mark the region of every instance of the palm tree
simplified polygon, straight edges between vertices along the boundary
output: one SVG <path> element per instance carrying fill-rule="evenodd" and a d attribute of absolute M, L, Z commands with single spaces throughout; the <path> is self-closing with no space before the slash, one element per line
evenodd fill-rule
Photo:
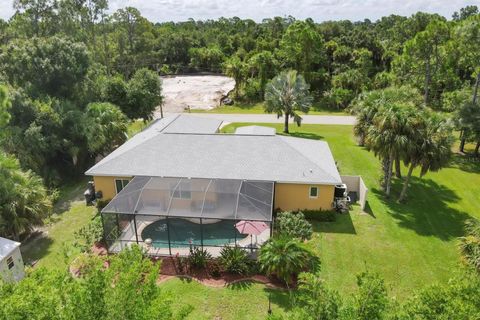
<path fill-rule="evenodd" d="M 274 274 L 288 285 L 291 283 L 292 275 L 297 274 L 303 271 L 314 270 L 319 266 L 319 260 L 315 255 L 301 245 L 298 241 L 288 237 L 282 236 L 277 238 L 272 238 L 261 247 L 258 260 L 263 271 L 270 275 Z"/>
<path fill-rule="evenodd" d="M 245 64 L 239 57 L 235 55 L 228 59 L 223 65 L 224 71 L 227 76 L 232 77 L 235 81 L 235 88 L 234 92 L 236 97 L 240 96 L 239 95 L 239 91 L 244 81 L 244 78 Z"/>
<path fill-rule="evenodd" d="M 116 147 L 120 145 L 127 140 L 128 120 L 126 116 L 122 112 L 120 108 L 110 103 L 91 103 L 87 105 L 86 114 L 86 120 L 88 123 L 85 127 L 89 151 L 94 154 L 99 154 L 104 155 L 112 151 Z"/>
<path fill-rule="evenodd" d="M 47 216 L 51 209 L 51 202 L 41 179 L 30 171 L 22 171 L 16 159 L 0 153 L 0 232 L 5 235 L 11 236 L 18 241 L 21 233 L 32 229 L 34 225 L 38 225 L 42 223 L 43 218 Z"/>
<path fill-rule="evenodd" d="M 351 112 L 356 115 L 357 121 L 354 129 L 354 133 L 358 139 L 359 145 L 363 146 L 368 132 L 368 128 L 373 124 L 373 119 L 381 106 L 383 106 L 394 103 L 399 103 L 409 105 L 417 109 L 422 109 L 422 98 L 417 89 L 407 86 L 396 87 L 395 85 L 384 89 L 374 90 L 362 94 L 352 102 Z M 397 156 L 394 161 L 395 165 L 395 173 L 397 178 L 401 178 L 401 173 L 400 158 Z"/>
<path fill-rule="evenodd" d="M 283 115 L 285 117 L 284 128 L 284 133 L 289 133 L 288 125 L 289 117 L 292 116 L 299 127 L 300 127 L 302 119 L 297 112 L 308 112 L 311 106 L 313 99 L 309 92 L 309 86 L 305 81 L 303 77 L 294 70 L 282 72 L 268 83 L 265 90 L 265 112 L 270 113 L 275 112 L 279 118 Z"/>
<path fill-rule="evenodd" d="M 378 111 L 372 120 L 373 124 L 368 129 L 366 140 L 366 144 L 367 148 L 373 151 L 375 155 L 381 158 L 383 162 L 383 169 L 384 173 L 383 188 L 388 198 L 390 196 L 393 164 L 396 158 L 402 158 L 405 151 L 406 150 L 412 135 L 410 122 L 414 117 L 417 110 L 410 106 L 403 104 L 394 103 L 388 105 L 382 106 Z"/>
<path fill-rule="evenodd" d="M 437 171 L 444 167 L 448 162 L 451 156 L 451 150 L 453 142 L 452 130 L 452 126 L 447 120 L 435 113 L 426 111 L 417 116 L 415 122 L 410 123 L 412 130 L 412 137 L 405 153 L 405 164 L 409 166 L 408 172 L 401 191 L 398 201 L 400 202 L 405 200 L 407 190 L 410 179 L 414 169 L 419 166 L 421 169 L 420 176 L 424 176 L 429 171 Z"/>

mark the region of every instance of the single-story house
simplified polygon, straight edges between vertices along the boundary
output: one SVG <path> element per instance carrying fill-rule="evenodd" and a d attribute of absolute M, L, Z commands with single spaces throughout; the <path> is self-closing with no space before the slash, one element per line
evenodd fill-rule
<path fill-rule="evenodd" d="M 20 250 L 20 243 L 4 238 L 0 237 L 0 280 L 6 282 L 13 282 L 20 281 L 25 276 L 24 265 L 22 257 Z"/>
<path fill-rule="evenodd" d="M 110 251 L 117 251 L 130 243 L 145 243 L 153 254 L 183 254 L 190 245 L 200 245 L 212 248 L 213 254 L 226 244 L 237 244 L 255 247 L 270 236 L 273 211 L 277 209 L 286 210 L 331 210 L 333 205 L 335 186 L 343 183 L 327 142 L 275 134 L 275 129 L 258 126 L 241 127 L 233 134 L 219 134 L 221 120 L 185 115 L 176 115 L 157 120 L 143 131 L 133 137 L 87 171 L 86 175 L 93 176 L 96 198 L 106 204 L 102 211 L 103 227 Z M 264 226 L 255 236 L 242 234 L 234 225 L 240 221 L 262 222 Z"/>

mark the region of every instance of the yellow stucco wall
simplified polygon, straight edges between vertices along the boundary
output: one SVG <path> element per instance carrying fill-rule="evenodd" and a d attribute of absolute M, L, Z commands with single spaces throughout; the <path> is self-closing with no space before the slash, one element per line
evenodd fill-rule
<path fill-rule="evenodd" d="M 95 191 L 102 191 L 103 195 L 102 201 L 103 200 L 109 200 L 113 198 L 116 194 L 115 180 L 118 179 L 129 180 L 132 178 L 130 177 L 122 177 L 100 176 L 95 176 L 93 178 L 95 186 Z"/>
<path fill-rule="evenodd" d="M 275 197 L 274 208 L 284 210 L 300 210 L 305 209 L 316 210 L 320 209 L 324 210 L 328 210 L 332 209 L 332 204 L 334 196 L 334 185 L 314 185 L 298 184 L 276 183 L 275 186 Z M 310 186 L 314 186 L 318 187 L 318 198 L 310 198 Z"/>
<path fill-rule="evenodd" d="M 324 210 L 328 210 L 332 209 L 332 205 L 334 193 L 334 186 L 328 185 L 291 184 L 283 183 L 275 183 L 275 191 L 274 208 L 277 209 L 279 208 L 283 210 L 296 210 L 307 209 L 316 210 L 320 209 Z M 131 177 L 93 176 L 96 191 L 102 191 L 103 195 L 102 200 L 110 200 L 116 195 L 115 180 L 118 179 L 126 179 L 130 181 Z M 318 187 L 318 198 L 310 198 L 310 186 L 314 186 Z M 184 200 L 178 199 L 177 201 L 190 204 L 191 200 Z M 195 200 L 196 194 L 192 194 L 192 200 Z M 159 196 L 157 193 L 155 197 Z"/>

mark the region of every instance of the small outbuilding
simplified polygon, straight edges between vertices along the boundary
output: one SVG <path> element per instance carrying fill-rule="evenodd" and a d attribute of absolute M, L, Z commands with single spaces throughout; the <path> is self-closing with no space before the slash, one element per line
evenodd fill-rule
<path fill-rule="evenodd" d="M 0 237 L 0 280 L 6 282 L 16 282 L 21 280 L 25 276 L 24 265 L 22 257 L 20 250 L 20 243 L 4 238 Z"/>

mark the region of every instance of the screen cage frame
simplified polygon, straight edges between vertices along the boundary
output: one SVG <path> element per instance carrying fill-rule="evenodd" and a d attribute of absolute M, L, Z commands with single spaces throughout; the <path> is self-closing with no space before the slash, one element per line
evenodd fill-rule
<path fill-rule="evenodd" d="M 271 181 L 260 181 L 221 179 L 156 177 L 135 176 L 100 212 L 104 236 L 108 252 L 115 253 L 133 244 L 138 244 L 144 247 L 148 255 L 155 256 L 188 255 L 191 248 L 197 246 L 210 252 L 215 258 L 224 246 L 240 246 L 254 254 L 261 245 L 271 237 L 273 228 L 274 197 L 275 183 Z M 235 225 L 242 221 L 266 224 L 266 229 L 257 235 L 240 234 Z M 146 230 L 150 225 L 160 237 L 143 238 L 143 234 L 152 230 Z M 212 231 L 215 236 L 220 232 L 219 241 L 212 236 Z M 186 225 L 197 231 L 185 230 Z M 195 238 L 188 238 L 188 234 L 195 234 Z"/>

